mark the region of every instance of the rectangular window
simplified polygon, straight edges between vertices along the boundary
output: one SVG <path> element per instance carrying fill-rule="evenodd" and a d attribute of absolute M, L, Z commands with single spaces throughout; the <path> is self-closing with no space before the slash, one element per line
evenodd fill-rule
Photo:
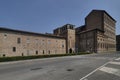
<path fill-rule="evenodd" d="M 17 38 L 17 43 L 20 44 L 21 43 L 21 39 L 19 38 Z"/>
<path fill-rule="evenodd" d="M 13 47 L 13 52 L 16 52 L 16 47 Z"/>
<path fill-rule="evenodd" d="M 48 52 L 50 55 L 50 50 Z"/>
<path fill-rule="evenodd" d="M 42 40 L 41 44 L 44 45 L 45 41 L 46 40 Z"/>
<path fill-rule="evenodd" d="M 38 55 L 38 51 L 36 51 L 36 55 Z"/>
<path fill-rule="evenodd" d="M 4 36 L 5 40 L 7 38 L 7 34 L 5 32 Z"/>
<path fill-rule="evenodd" d="M 30 43 L 30 39 L 28 37 L 27 39 L 27 43 Z"/>
<path fill-rule="evenodd" d="M 62 48 L 64 48 L 64 44 L 62 44 Z"/>
<path fill-rule="evenodd" d="M 43 53 L 44 55 L 44 51 L 43 49 Z"/>
<path fill-rule="evenodd" d="M 48 44 L 51 44 L 51 42 L 52 41 L 48 40 Z"/>

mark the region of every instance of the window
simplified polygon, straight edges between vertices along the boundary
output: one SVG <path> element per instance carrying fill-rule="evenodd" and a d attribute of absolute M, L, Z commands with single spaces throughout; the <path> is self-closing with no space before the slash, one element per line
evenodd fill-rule
<path fill-rule="evenodd" d="M 4 57 L 7 55 L 3 54 L 3 58 Z"/>
<path fill-rule="evenodd" d="M 52 41 L 48 40 L 48 44 L 51 44 L 51 42 Z"/>
<path fill-rule="evenodd" d="M 44 45 L 45 41 L 46 40 L 42 40 L 42 43 L 40 44 Z"/>
<path fill-rule="evenodd" d="M 22 53 L 22 56 L 24 56 L 24 53 Z"/>
<path fill-rule="evenodd" d="M 37 39 L 35 39 L 35 43 L 37 47 L 39 44 L 39 40 Z"/>
<path fill-rule="evenodd" d="M 36 55 L 38 55 L 38 51 L 36 51 Z"/>
<path fill-rule="evenodd" d="M 17 43 L 20 44 L 21 42 L 21 38 L 17 38 Z"/>
<path fill-rule="evenodd" d="M 43 49 L 43 53 L 44 55 L 44 51 Z"/>
<path fill-rule="evenodd" d="M 7 38 L 7 34 L 5 32 L 4 37 L 5 38 Z"/>
<path fill-rule="evenodd" d="M 13 47 L 13 52 L 16 52 L 16 47 Z"/>
<path fill-rule="evenodd" d="M 4 36 L 7 36 L 7 34 L 4 34 Z"/>
<path fill-rule="evenodd" d="M 48 52 L 50 55 L 50 50 Z"/>
<path fill-rule="evenodd" d="M 64 44 L 62 44 L 62 48 L 64 48 Z"/>
<path fill-rule="evenodd" d="M 28 37 L 27 39 L 27 43 L 30 43 L 30 39 Z"/>

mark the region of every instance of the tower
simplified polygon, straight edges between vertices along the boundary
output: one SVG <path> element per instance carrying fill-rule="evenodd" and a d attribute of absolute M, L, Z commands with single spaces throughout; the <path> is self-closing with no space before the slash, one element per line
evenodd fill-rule
<path fill-rule="evenodd" d="M 75 25 L 69 24 L 67 24 L 54 30 L 54 35 L 61 36 L 65 37 L 66 39 L 66 53 L 74 53 L 75 51 L 75 27 L 74 29 Z"/>

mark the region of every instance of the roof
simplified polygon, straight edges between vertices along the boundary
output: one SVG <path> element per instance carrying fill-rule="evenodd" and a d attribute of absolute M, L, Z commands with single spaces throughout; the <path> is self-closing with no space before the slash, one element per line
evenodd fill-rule
<path fill-rule="evenodd" d="M 120 37 L 120 35 L 115 35 L 118 37 Z"/>
<path fill-rule="evenodd" d="M 79 32 L 80 33 L 76 33 L 79 34 L 84 33 L 96 30 L 99 31 L 104 32 L 104 31 L 97 28 L 95 29 L 91 29 Z"/>
<path fill-rule="evenodd" d="M 83 26 L 78 27 L 74 30 L 76 30 L 76 33 L 78 33 L 86 30 L 86 25 L 81 25 Z"/>
<path fill-rule="evenodd" d="M 68 25 L 74 26 L 72 27 L 75 28 L 75 25 L 71 24 L 67 23 L 69 24 L 66 24 L 62 26 L 55 29 L 54 30 L 60 29 L 67 26 Z"/>
<path fill-rule="evenodd" d="M 82 29 L 86 28 L 86 25 L 81 25 L 83 26 L 80 26 L 74 29 L 78 30 L 76 29 Z"/>
<path fill-rule="evenodd" d="M 33 32 L 26 31 L 20 30 L 12 29 L 1 27 L 0 26 L 0 31 L 9 31 L 14 32 L 27 34 L 39 36 L 47 37 L 56 38 L 65 39 L 65 38 L 61 36 L 57 36 L 53 34 L 45 34 Z"/>
<path fill-rule="evenodd" d="M 91 13 L 95 11 L 103 12 L 104 13 L 108 15 L 112 20 L 116 22 L 116 20 L 112 17 L 104 10 L 92 10 L 86 17 Z"/>

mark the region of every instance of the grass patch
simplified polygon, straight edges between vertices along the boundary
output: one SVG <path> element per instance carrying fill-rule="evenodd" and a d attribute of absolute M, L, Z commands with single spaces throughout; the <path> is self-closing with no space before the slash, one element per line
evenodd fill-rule
<path fill-rule="evenodd" d="M 92 53 L 84 52 L 79 52 L 81 53 L 77 53 L 65 54 L 54 54 L 48 55 L 44 55 L 30 56 L 22 56 L 8 57 L 0 57 L 0 62 L 4 62 L 13 61 L 25 60 L 34 59 L 39 59 L 44 58 L 57 57 L 67 56 L 80 55 L 90 54 Z"/>

